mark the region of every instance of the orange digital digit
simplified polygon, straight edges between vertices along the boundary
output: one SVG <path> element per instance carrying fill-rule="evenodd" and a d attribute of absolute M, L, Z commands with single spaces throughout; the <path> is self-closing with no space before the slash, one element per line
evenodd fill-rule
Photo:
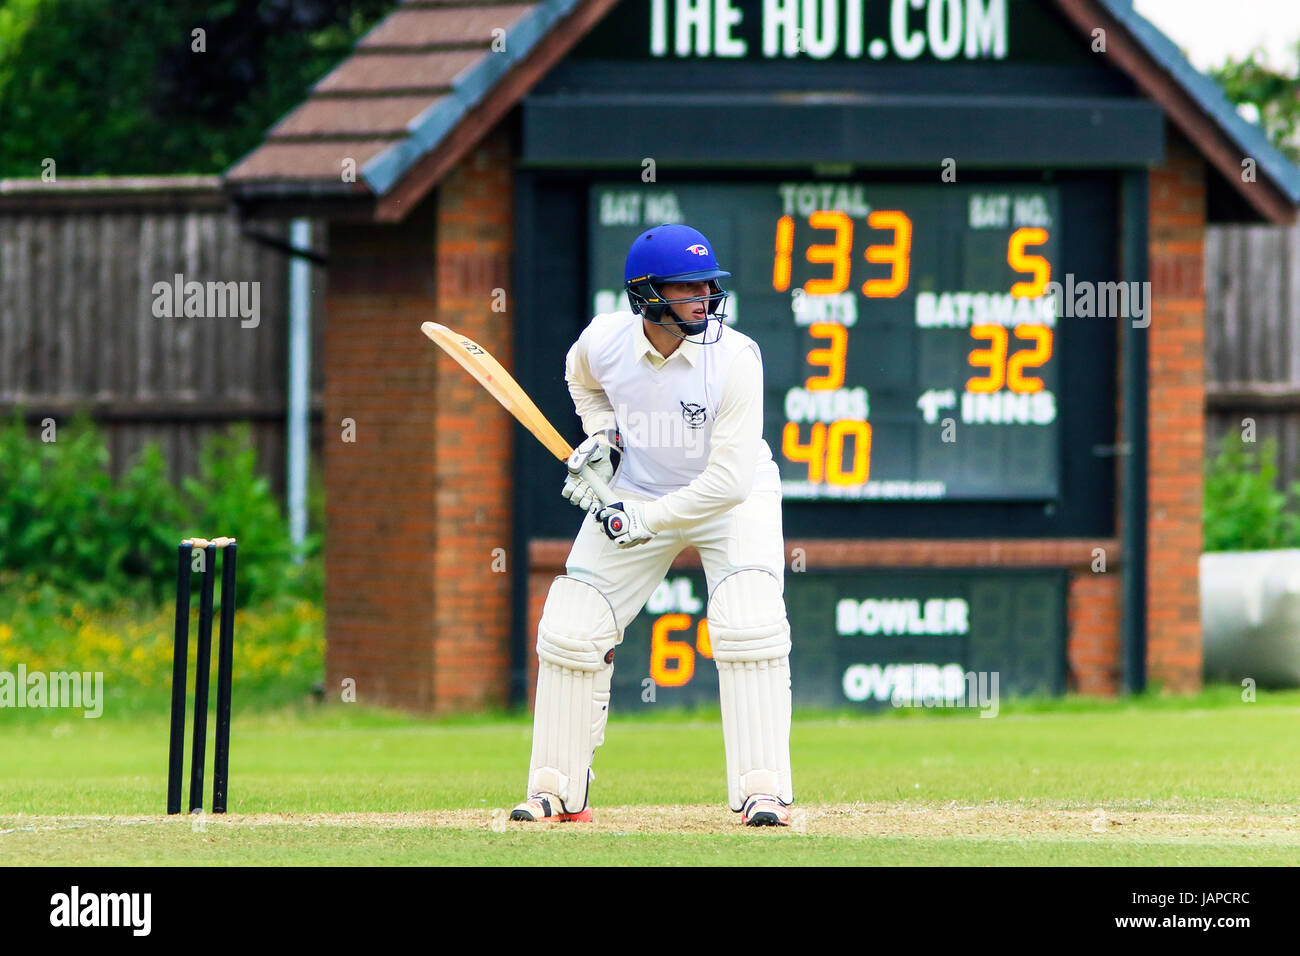
<path fill-rule="evenodd" d="M 831 484 L 841 486 L 857 486 L 866 482 L 869 474 L 872 428 L 867 421 L 842 419 L 834 422 L 829 429 L 826 468 L 827 481 Z M 853 466 L 849 473 L 843 471 L 843 447 L 845 438 L 851 435 L 854 439 L 853 450 Z"/>
<path fill-rule="evenodd" d="M 775 291 L 783 292 L 788 290 L 791 279 L 791 259 L 793 246 L 794 224 L 792 217 L 784 214 L 778 221 L 777 225 L 773 271 L 773 287 Z"/>
<path fill-rule="evenodd" d="M 878 210 L 868 214 L 868 224 L 872 229 L 891 230 L 895 233 L 893 243 L 886 245 L 873 245 L 866 248 L 865 255 L 868 262 L 892 265 L 890 278 L 866 280 L 862 288 L 864 296 L 875 298 L 894 298 L 907 288 L 909 282 L 912 223 L 909 217 L 900 211 Z"/>
<path fill-rule="evenodd" d="M 1051 277 L 1051 265 L 1046 258 L 1036 255 L 1027 255 L 1025 251 L 1026 247 L 1044 245 L 1050 236 L 1046 230 L 1034 227 L 1017 229 L 1009 239 L 1007 258 L 1008 263 L 1016 272 L 1033 274 L 1032 281 L 1014 283 L 1011 288 L 1011 294 L 1016 298 L 1037 298 L 1043 294 Z"/>
<path fill-rule="evenodd" d="M 697 626 L 696 650 L 702 655 L 711 659 L 713 658 L 713 652 L 707 624 L 707 618 L 701 618 Z"/>
<path fill-rule="evenodd" d="M 800 425 L 795 422 L 788 421 L 784 424 L 782 439 L 782 452 L 789 461 L 807 463 L 809 470 L 809 481 L 815 484 L 823 482 L 826 445 L 826 424 L 819 422 L 813 423 L 808 444 L 799 444 Z"/>
<path fill-rule="evenodd" d="M 839 323 L 816 323 L 810 326 L 810 334 L 815 338 L 826 338 L 830 340 L 829 347 L 810 350 L 807 355 L 808 364 L 815 366 L 825 366 L 827 371 L 824 375 L 809 377 L 804 386 L 810 390 L 832 390 L 840 388 L 844 384 L 848 329 Z"/>
<path fill-rule="evenodd" d="M 848 287 L 853 229 L 853 223 L 846 213 L 838 210 L 823 210 L 812 213 L 809 217 L 809 225 L 815 229 L 835 229 L 835 241 L 831 244 L 814 244 L 807 247 L 806 256 L 808 263 L 832 263 L 832 275 L 828 278 L 814 278 L 805 283 L 804 289 L 808 294 L 817 295 L 841 293 Z"/>
<path fill-rule="evenodd" d="M 1025 369 L 1038 369 L 1051 358 L 1053 346 L 1053 330 L 1041 325 L 1023 324 L 1015 327 L 1014 332 L 1017 338 L 1033 342 L 1033 348 L 1020 350 L 1010 357 L 1007 364 L 1007 384 L 1012 391 L 1019 393 L 1037 393 L 1045 387 L 1042 378 L 1022 375 Z"/>
<path fill-rule="evenodd" d="M 968 361 L 972 368 L 987 368 L 987 375 L 969 379 L 966 384 L 966 391 L 973 393 L 989 393 L 998 391 L 1005 384 L 1008 337 L 1007 329 L 999 325 L 982 324 L 971 327 L 971 337 L 977 340 L 988 339 L 992 345 L 987 349 L 976 349 L 969 352 Z"/>
<path fill-rule="evenodd" d="M 693 676 L 695 665 L 695 652 L 688 643 L 672 640 L 668 635 L 673 632 L 687 630 L 692 622 L 690 616 L 681 612 L 661 615 L 652 625 L 650 676 L 659 687 L 677 687 L 686 684 Z M 676 666 L 672 670 L 667 667 L 668 661 L 676 661 Z"/>

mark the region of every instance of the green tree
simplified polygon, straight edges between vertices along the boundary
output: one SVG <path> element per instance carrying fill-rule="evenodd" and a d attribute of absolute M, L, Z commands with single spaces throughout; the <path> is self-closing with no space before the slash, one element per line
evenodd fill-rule
<path fill-rule="evenodd" d="M 257 145 L 266 130 L 305 98 L 311 85 L 342 59 L 365 31 L 397 4 L 391 0 L 0 0 L 0 176 L 39 176 L 43 159 L 53 158 L 61 175 L 219 173 Z M 201 31 L 203 51 L 198 51 L 195 31 Z"/>
<path fill-rule="evenodd" d="M 1230 101 L 1240 106 L 1246 105 L 1258 110 L 1261 125 L 1272 143 L 1284 152 L 1295 162 L 1300 162 L 1300 79 L 1286 71 L 1277 71 L 1268 66 L 1263 50 L 1255 50 L 1243 59 L 1230 58 L 1222 67 L 1212 71 L 1212 75 L 1222 87 Z"/>

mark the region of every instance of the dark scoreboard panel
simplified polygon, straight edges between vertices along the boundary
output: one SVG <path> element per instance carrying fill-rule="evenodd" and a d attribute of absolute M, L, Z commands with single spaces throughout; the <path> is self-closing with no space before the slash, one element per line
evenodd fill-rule
<path fill-rule="evenodd" d="M 813 707 L 967 706 L 988 709 L 989 696 L 1056 695 L 1066 690 L 1065 573 L 1052 570 L 966 570 L 900 571 L 873 569 L 787 573 L 785 598 L 792 631 L 791 671 L 794 703 Z M 649 706 L 716 706 L 718 689 L 706 618 L 705 583 L 702 573 L 670 574 L 628 628 L 616 655 L 612 706 L 619 711 Z"/>
<path fill-rule="evenodd" d="M 589 191 L 590 300 L 594 313 L 628 308 L 619 285 L 628 244 L 648 226 L 675 221 L 690 223 L 709 235 L 720 264 L 730 272 L 729 321 L 759 342 L 765 365 L 765 435 L 781 470 L 785 499 L 789 501 L 1045 501 L 1058 497 L 1061 479 L 1060 384 L 1056 302 L 1049 291 L 1060 261 L 1061 198 L 1053 185 L 876 184 L 782 181 L 756 184 L 700 183 L 665 186 L 594 184 Z"/>

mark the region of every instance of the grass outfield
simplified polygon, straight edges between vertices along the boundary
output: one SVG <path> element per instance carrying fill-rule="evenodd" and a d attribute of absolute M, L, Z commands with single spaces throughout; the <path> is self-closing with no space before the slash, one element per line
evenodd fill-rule
<path fill-rule="evenodd" d="M 1129 703 L 1078 701 L 1009 705 L 993 720 L 967 713 L 911 711 L 874 716 L 797 715 L 792 742 L 798 810 L 790 831 L 749 831 L 724 806 L 721 735 L 716 714 L 612 720 L 597 762 L 594 825 L 534 826 L 506 822 L 506 812 L 522 795 L 529 750 L 530 722 L 509 716 L 434 722 L 344 707 L 236 714 L 231 763 L 231 811 L 227 817 L 169 818 L 159 812 L 165 802 L 166 718 L 162 712 L 93 719 L 0 710 L 0 865 L 344 864 L 679 865 L 923 864 L 1146 865 L 1294 864 L 1300 860 L 1300 693 L 1260 693 L 1258 702 L 1243 703 L 1234 689 L 1222 689 L 1188 700 L 1151 698 Z"/>

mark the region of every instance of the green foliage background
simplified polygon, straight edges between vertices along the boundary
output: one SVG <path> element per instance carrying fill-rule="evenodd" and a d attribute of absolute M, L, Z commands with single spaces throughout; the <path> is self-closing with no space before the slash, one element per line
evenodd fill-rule
<path fill-rule="evenodd" d="M 1247 444 L 1236 431 L 1229 431 L 1218 454 L 1207 461 L 1204 489 L 1204 551 L 1256 550 L 1300 547 L 1300 519 L 1290 503 L 1300 496 L 1300 483 L 1293 483 L 1289 493 L 1278 488 L 1277 443 L 1273 439 Z"/>
<path fill-rule="evenodd" d="M 101 434 L 84 418 L 60 427 L 50 443 L 31 433 L 18 416 L 0 430 L 0 572 L 22 573 L 54 588 L 73 593 L 85 604 L 104 605 L 126 598 L 157 602 L 170 598 L 174 591 L 177 546 L 184 537 L 228 535 L 239 539 L 239 603 L 255 603 L 288 594 L 319 601 L 323 590 L 320 556 L 323 498 L 312 495 L 311 533 L 306 544 L 304 564 L 293 564 L 287 522 L 267 478 L 260 472 L 248 428 L 240 426 L 205 443 L 200 453 L 198 474 L 174 485 L 158 447 L 149 444 L 116 482 L 110 474 L 108 450 Z"/>
<path fill-rule="evenodd" d="M 196 173 L 219 173 L 255 147 L 269 128 L 304 99 L 311 85 L 338 63 L 364 33 L 397 4 L 392 0 L 0 0 L 0 176 L 38 176 L 43 158 L 53 158 L 61 175 Z M 192 30 L 205 30 L 206 52 L 192 51 Z"/>
<path fill-rule="evenodd" d="M 1272 143 L 1284 152 L 1294 162 L 1300 162 L 1300 79 L 1286 71 L 1275 70 L 1266 64 L 1265 54 L 1258 50 L 1241 59 L 1229 58 L 1225 65 L 1211 72 L 1232 102 L 1238 105 L 1250 105 L 1259 110 L 1260 123 Z"/>

